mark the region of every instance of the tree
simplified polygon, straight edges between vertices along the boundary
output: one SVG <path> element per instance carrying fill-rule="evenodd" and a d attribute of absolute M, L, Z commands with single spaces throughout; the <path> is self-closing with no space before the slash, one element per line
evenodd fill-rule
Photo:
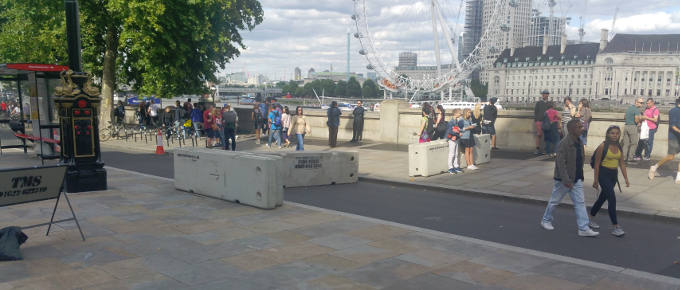
<path fill-rule="evenodd" d="M 287 84 L 282 87 L 282 91 L 284 95 L 285 94 L 289 93 L 293 95 L 297 95 L 296 92 L 296 91 L 298 87 L 298 83 L 294 81 L 290 80 Z"/>
<path fill-rule="evenodd" d="M 348 83 L 342 80 L 341 80 L 336 83 L 335 91 L 334 89 L 334 94 L 336 97 L 340 97 L 348 95 L 347 94 L 347 89 Z"/>
<path fill-rule="evenodd" d="M 239 30 L 251 30 L 262 21 L 262 9 L 258 0 L 205 0 L 183 1 L 161 0 L 100 0 L 96 1 L 80 1 L 80 8 L 83 51 L 83 68 L 101 80 L 102 94 L 101 123 L 106 124 L 110 118 L 113 93 L 119 79 L 123 83 L 130 84 L 141 94 L 168 97 L 181 94 L 207 93 L 206 81 L 216 81 L 215 72 L 239 54 L 241 49 L 245 49 Z M 0 62 L 33 62 L 61 64 L 67 64 L 64 10 L 63 1 L 45 0 L 0 0 L 0 40 L 3 44 L 0 48 Z"/>
<path fill-rule="evenodd" d="M 371 79 L 367 79 L 363 84 L 362 90 L 362 94 L 364 98 L 370 98 L 368 99 L 377 98 L 378 92 L 378 88 L 376 83 Z"/>
<path fill-rule="evenodd" d="M 479 97 L 482 101 L 486 101 L 487 96 L 488 92 L 488 85 L 486 85 L 482 84 L 479 80 L 472 80 L 470 84 L 470 88 L 476 97 Z"/>
<path fill-rule="evenodd" d="M 281 81 L 277 82 L 275 86 L 277 87 L 275 88 L 283 88 L 287 83 L 284 81 Z"/>
<path fill-rule="evenodd" d="M 354 98 L 363 96 L 362 95 L 362 90 L 361 86 L 355 77 L 351 77 L 348 82 L 347 84 L 347 88 L 346 95 Z"/>

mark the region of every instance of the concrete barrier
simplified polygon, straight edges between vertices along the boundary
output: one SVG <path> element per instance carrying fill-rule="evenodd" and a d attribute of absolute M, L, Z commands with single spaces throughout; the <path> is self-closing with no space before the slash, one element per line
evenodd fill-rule
<path fill-rule="evenodd" d="M 266 209 L 272 209 L 283 204 L 283 186 L 279 174 L 282 158 L 274 155 L 260 155 L 228 151 L 191 148 L 176 148 L 174 152 L 174 174 L 175 185 L 177 189 Z"/>
<path fill-rule="evenodd" d="M 293 187 L 314 186 L 347 183 L 356 183 L 358 180 L 358 169 L 359 161 L 357 152 L 339 151 L 281 151 L 279 152 L 255 152 L 259 155 L 274 155 L 282 158 L 279 171 L 281 180 L 285 187 Z"/>
<path fill-rule="evenodd" d="M 473 159 L 475 164 L 477 165 L 490 162 L 491 158 L 490 149 L 491 151 L 491 136 L 488 134 L 483 134 L 479 135 L 472 135 L 475 141 L 475 145 L 473 148 Z M 458 148 L 461 153 L 459 156 L 460 166 L 463 167 L 467 167 L 467 163 L 460 147 Z"/>
<path fill-rule="evenodd" d="M 442 139 L 429 142 L 409 144 L 408 146 L 409 160 L 409 176 L 429 176 L 439 174 L 448 170 L 447 160 L 448 156 L 448 145 L 447 140 Z"/>

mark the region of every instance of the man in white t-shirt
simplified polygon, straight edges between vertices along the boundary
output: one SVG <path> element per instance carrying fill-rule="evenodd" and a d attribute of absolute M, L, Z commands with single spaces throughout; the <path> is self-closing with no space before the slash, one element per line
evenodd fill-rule
<path fill-rule="evenodd" d="M 150 105 L 148 111 L 150 118 L 151 116 L 152 123 L 154 127 L 158 127 L 158 123 L 159 119 L 158 114 L 158 110 L 160 110 L 160 104 L 153 102 L 151 106 Z"/>

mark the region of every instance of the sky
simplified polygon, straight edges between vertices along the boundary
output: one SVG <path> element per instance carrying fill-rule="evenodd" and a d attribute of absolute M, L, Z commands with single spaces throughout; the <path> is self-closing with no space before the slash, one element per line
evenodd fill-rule
<path fill-rule="evenodd" d="M 246 48 L 221 71 L 218 76 L 236 72 L 245 72 L 251 76 L 262 74 L 273 80 L 288 80 L 294 78 L 294 67 L 300 67 L 304 78 L 311 67 L 318 71 L 330 70 L 345 73 L 347 56 L 347 34 L 356 32 L 355 22 L 350 17 L 355 13 L 353 0 L 260 0 L 264 13 L 264 21 L 251 31 L 243 31 L 242 34 Z M 566 29 L 569 40 L 578 40 L 579 16 L 583 19 L 586 34 L 583 40 L 599 42 L 601 28 L 611 29 L 616 7 L 618 11 L 614 29 L 616 33 L 655 34 L 680 33 L 680 0 L 655 0 L 633 1 L 609 0 L 557 0 L 555 16 L 573 18 Z M 396 65 L 399 52 L 410 51 L 418 53 L 418 64 L 434 64 L 434 44 L 430 0 L 419 1 L 411 0 L 365 0 L 368 27 L 377 53 L 384 63 L 390 66 Z M 464 7 L 460 12 L 461 0 L 438 0 L 448 26 L 457 35 L 462 34 L 465 14 Z M 350 71 L 366 74 L 368 61 L 357 52 L 362 48 L 358 40 L 350 35 Z M 440 30 L 440 47 L 443 62 L 450 62 L 450 55 Z M 548 14 L 544 1 L 533 0 L 533 7 Z"/>

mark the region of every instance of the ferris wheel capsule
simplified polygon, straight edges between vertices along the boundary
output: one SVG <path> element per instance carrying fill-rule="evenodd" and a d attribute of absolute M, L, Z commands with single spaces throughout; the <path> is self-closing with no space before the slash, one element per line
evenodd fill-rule
<path fill-rule="evenodd" d="M 365 55 L 367 54 L 365 50 L 364 49 L 360 49 L 358 52 L 360 53 L 358 54 Z"/>
<path fill-rule="evenodd" d="M 352 20 L 357 20 L 359 16 L 357 14 L 353 14 L 351 17 Z"/>
<path fill-rule="evenodd" d="M 506 24 L 501 24 L 500 29 L 505 32 L 509 31 L 510 30 L 510 26 Z"/>
<path fill-rule="evenodd" d="M 358 39 L 358 38 L 362 38 L 364 36 L 362 34 L 358 33 L 354 33 L 354 37 Z"/>
<path fill-rule="evenodd" d="M 373 70 L 376 68 L 371 64 L 370 64 L 365 67 L 369 70 Z"/>
<path fill-rule="evenodd" d="M 509 2 L 509 6 L 513 7 L 514 8 L 518 7 L 519 5 L 517 1 L 515 0 L 510 0 Z"/>

